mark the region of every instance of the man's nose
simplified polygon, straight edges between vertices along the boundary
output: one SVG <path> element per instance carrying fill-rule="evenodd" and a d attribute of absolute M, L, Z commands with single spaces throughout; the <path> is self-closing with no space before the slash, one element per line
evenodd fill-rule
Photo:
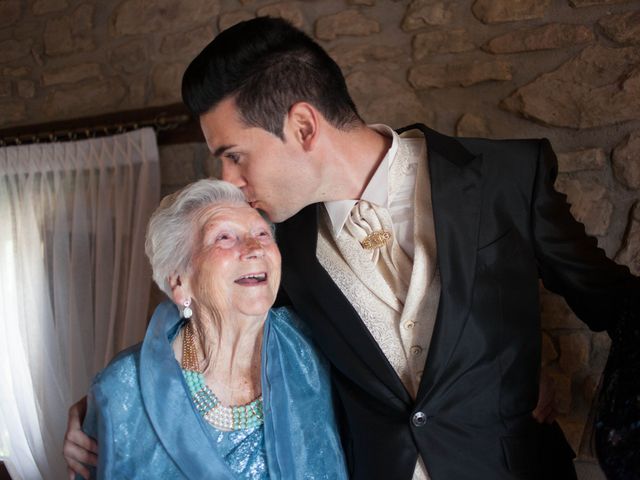
<path fill-rule="evenodd" d="M 223 180 L 233 184 L 240 188 L 241 188 L 247 185 L 243 178 L 238 167 L 234 164 L 228 161 L 222 160 L 222 170 L 221 175 Z"/>

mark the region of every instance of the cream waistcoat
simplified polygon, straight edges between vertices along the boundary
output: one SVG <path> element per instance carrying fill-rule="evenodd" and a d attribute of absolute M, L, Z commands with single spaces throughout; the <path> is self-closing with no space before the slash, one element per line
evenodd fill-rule
<path fill-rule="evenodd" d="M 355 309 L 412 397 L 416 396 L 424 367 L 435 322 L 441 286 L 436 261 L 435 231 L 433 221 L 430 184 L 426 159 L 426 146 L 423 137 L 416 139 L 401 138 L 396 156 L 391 164 L 389 174 L 389 188 L 391 193 L 395 185 L 400 184 L 399 177 L 416 168 L 416 184 L 414 194 L 414 252 L 410 283 L 404 304 L 395 296 L 379 270 L 371 261 L 371 255 L 362 249 L 361 245 L 344 230 L 336 234 L 324 209 L 321 214 L 318 236 L 317 256 L 319 261 Z M 414 480 L 428 478 L 423 463 L 419 460 L 414 476 Z"/>

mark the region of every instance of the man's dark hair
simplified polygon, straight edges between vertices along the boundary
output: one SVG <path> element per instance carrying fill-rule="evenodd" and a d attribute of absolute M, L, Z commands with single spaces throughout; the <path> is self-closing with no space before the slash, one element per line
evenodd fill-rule
<path fill-rule="evenodd" d="M 191 62 L 184 75 L 182 83 L 182 99 L 192 113 L 199 116 L 213 108 L 224 99 L 233 97 L 245 124 L 262 128 L 283 139 L 283 121 L 291 106 L 300 101 L 311 103 L 335 128 L 346 129 L 362 121 L 348 92 L 344 78 L 338 66 L 320 46 L 304 33 L 281 18 L 259 17 L 237 24 L 222 32 Z"/>

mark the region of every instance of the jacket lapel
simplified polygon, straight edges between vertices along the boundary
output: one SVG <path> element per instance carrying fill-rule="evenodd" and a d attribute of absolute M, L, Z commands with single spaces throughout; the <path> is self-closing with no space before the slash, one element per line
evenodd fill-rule
<path fill-rule="evenodd" d="M 425 367 L 418 392 L 417 401 L 424 401 L 442 378 L 468 317 L 472 299 L 482 194 L 482 178 L 481 173 L 482 157 L 473 155 L 456 139 L 442 135 L 422 125 L 415 125 L 401 129 L 400 133 L 412 129 L 419 129 L 425 134 L 427 144 L 437 251 L 438 267 L 440 272 L 442 289 L 435 326 Z"/>
<path fill-rule="evenodd" d="M 404 409 L 411 403 L 411 399 L 403 384 L 353 307 L 318 261 L 316 255 L 318 228 L 318 209 L 321 205 L 310 205 L 293 217 L 277 227 L 277 238 L 282 254 L 283 278 L 283 287 L 303 321 L 309 324 L 313 332 L 314 339 L 336 368 L 368 392 L 392 406 Z"/>

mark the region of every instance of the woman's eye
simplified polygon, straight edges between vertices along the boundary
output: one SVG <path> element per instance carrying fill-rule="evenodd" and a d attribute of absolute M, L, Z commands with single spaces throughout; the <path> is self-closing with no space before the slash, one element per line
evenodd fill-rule
<path fill-rule="evenodd" d="M 222 244 L 230 243 L 233 239 L 232 235 L 231 235 L 227 233 L 222 233 L 217 235 L 215 239 L 216 243 L 224 243 Z"/>

